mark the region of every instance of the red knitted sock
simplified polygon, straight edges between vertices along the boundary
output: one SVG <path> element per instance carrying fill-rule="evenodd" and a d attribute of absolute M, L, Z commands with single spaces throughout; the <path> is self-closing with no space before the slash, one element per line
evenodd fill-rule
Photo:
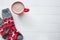
<path fill-rule="evenodd" d="M 9 9 L 7 8 L 8 9 L 3 9 L 2 11 L 3 23 L 4 21 L 3 30 L 4 34 L 2 34 L 4 39 L 8 40 L 12 40 L 10 39 L 15 40 L 23 40 L 23 37 L 21 33 L 19 32 L 17 32 L 17 30 L 15 26 L 13 18 Z"/>

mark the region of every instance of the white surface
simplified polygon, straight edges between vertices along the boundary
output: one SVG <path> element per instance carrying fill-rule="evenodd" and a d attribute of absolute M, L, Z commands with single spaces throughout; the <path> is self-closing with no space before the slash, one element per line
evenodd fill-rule
<path fill-rule="evenodd" d="M 23 34 L 24 38 L 24 40 L 60 40 L 60 0 L 18 0 L 24 3 L 26 7 L 29 7 L 30 8 L 30 12 L 26 13 L 22 16 L 18 16 L 18 15 L 12 13 L 12 15 L 13 15 L 16 26 L 17 29 Z M 1 0 L 0 3 L 0 7 L 1 9 L 9 7 L 9 9 L 11 5 L 14 1 L 18 1 L 16 0 Z M 0 40 L 2 40 L 1 38 Z M 0 11 L 1 11 L 1 10 L 0 9 Z"/>

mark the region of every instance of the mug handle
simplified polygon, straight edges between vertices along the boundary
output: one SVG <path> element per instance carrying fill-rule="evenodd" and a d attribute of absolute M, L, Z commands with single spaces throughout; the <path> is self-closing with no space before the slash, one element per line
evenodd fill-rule
<path fill-rule="evenodd" d="M 24 8 L 24 12 L 29 12 L 29 8 Z"/>

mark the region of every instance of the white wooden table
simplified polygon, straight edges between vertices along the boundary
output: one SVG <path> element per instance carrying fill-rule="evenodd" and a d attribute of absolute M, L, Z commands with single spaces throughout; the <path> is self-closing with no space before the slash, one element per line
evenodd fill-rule
<path fill-rule="evenodd" d="M 26 13 L 22 16 L 19 16 L 13 13 L 11 14 L 13 15 L 16 26 L 16 27 L 18 30 L 19 31 L 23 34 L 24 38 L 24 40 L 60 40 L 60 0 L 19 0 L 20 1 L 24 3 L 26 7 L 30 8 L 30 12 Z M 5 8 L 10 8 L 12 3 L 16 1 L 18 0 L 15 0 L 0 0 L 0 14 L 1 12 L 1 10 Z M 3 40 L 1 37 L 0 40 Z M 1 17 L 1 14 L 0 15 Z"/>

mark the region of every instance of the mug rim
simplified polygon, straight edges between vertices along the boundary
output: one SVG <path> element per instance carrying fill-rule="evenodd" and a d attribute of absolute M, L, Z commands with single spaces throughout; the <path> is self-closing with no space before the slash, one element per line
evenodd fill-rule
<path fill-rule="evenodd" d="M 22 14 L 20 13 L 24 12 L 25 7 L 23 3 L 19 1 L 15 2 L 14 2 L 11 7 L 13 13 L 18 14 Z M 23 9 L 19 12 L 14 11 L 16 12 L 14 12 L 13 9 L 13 5 L 17 4 L 15 3 L 19 3 L 23 5 Z"/>

